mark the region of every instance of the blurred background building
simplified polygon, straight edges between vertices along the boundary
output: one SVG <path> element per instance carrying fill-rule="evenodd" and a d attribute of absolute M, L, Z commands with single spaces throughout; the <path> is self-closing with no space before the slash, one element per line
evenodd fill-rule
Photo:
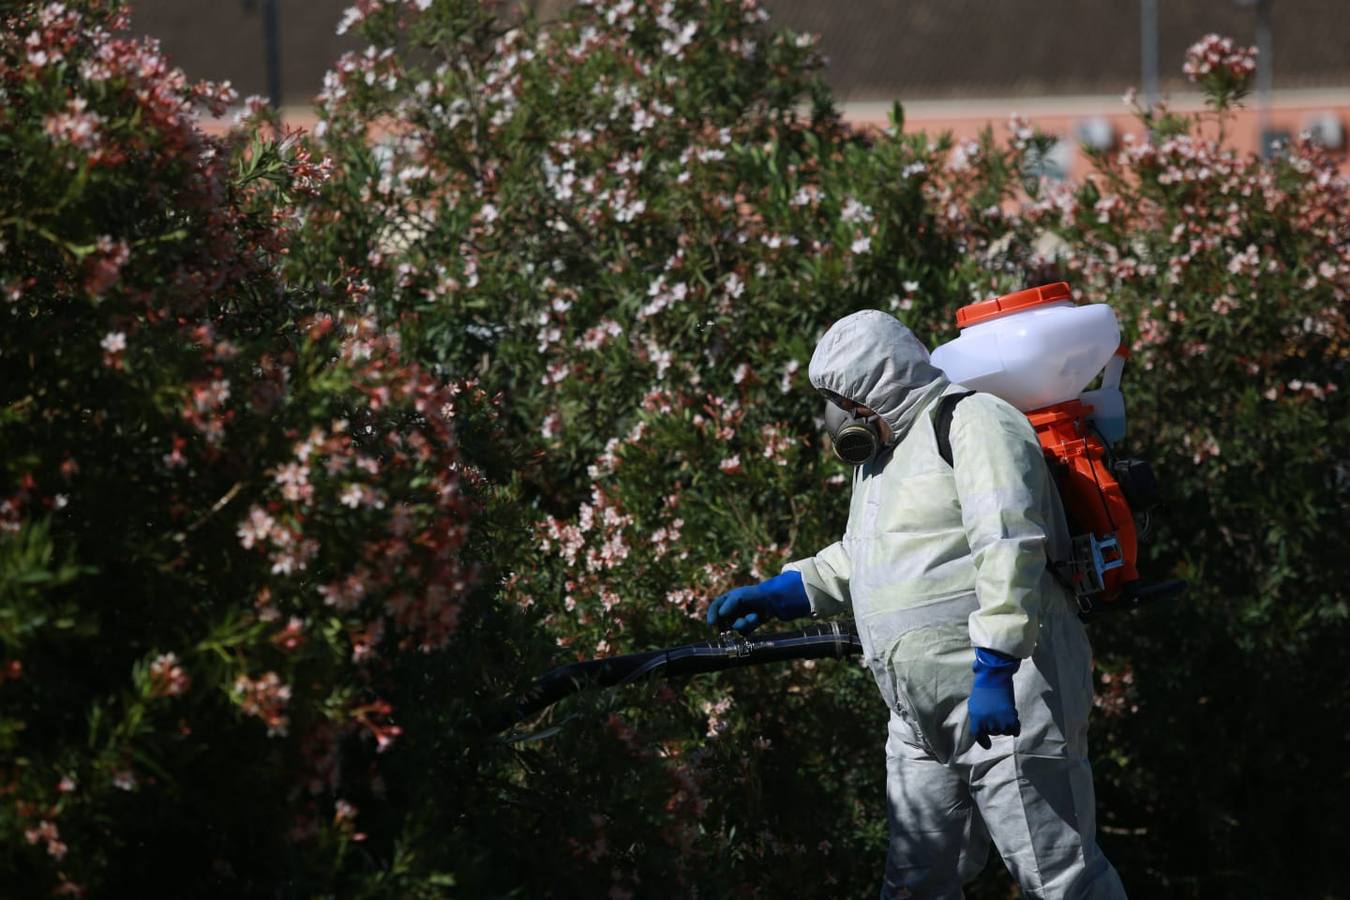
<path fill-rule="evenodd" d="M 1050 159 L 1051 174 L 1078 175 L 1085 167 L 1081 145 L 1109 147 L 1139 127 L 1121 99 L 1126 88 L 1137 87 L 1141 100 L 1166 95 L 1176 109 L 1195 109 L 1201 100 L 1180 74 L 1186 47 L 1213 31 L 1259 47 L 1257 89 L 1228 132 L 1238 148 L 1253 151 L 1309 130 L 1340 158 L 1347 172 L 1347 129 L 1350 125 L 1350 0 L 833 0 L 764 0 L 774 25 L 820 35 L 819 48 L 831 61 L 826 76 L 850 121 L 882 125 L 894 100 L 904 103 L 907 129 L 950 130 L 958 137 L 973 136 L 988 123 L 1002 131 L 1015 111 L 1062 140 Z M 141 0 L 133 6 L 135 30 L 156 36 L 190 77 L 232 81 L 241 95 L 274 95 L 289 120 L 302 124 L 313 119 L 308 107 L 332 61 L 357 42 L 334 33 L 349 0 Z M 570 0 L 528 0 L 541 18 L 555 17 Z"/>

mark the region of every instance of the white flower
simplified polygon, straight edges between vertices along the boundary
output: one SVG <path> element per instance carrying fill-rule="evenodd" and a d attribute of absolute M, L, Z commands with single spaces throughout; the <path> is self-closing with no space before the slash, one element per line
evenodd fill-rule
<path fill-rule="evenodd" d="M 615 213 L 615 220 L 618 222 L 631 222 L 646 210 L 646 200 L 636 199 L 618 207 Z"/>
<path fill-rule="evenodd" d="M 649 111 L 644 108 L 640 108 L 634 113 L 631 130 L 639 133 L 650 128 L 656 124 L 656 119 Z"/>
<path fill-rule="evenodd" d="M 559 413 L 555 412 L 545 418 L 541 428 L 541 435 L 546 439 L 551 439 L 557 435 L 561 428 L 562 418 Z"/>
<path fill-rule="evenodd" d="M 271 535 L 276 521 L 260 507 L 254 506 L 250 511 L 249 517 L 241 523 L 237 533 L 245 550 L 253 547 L 255 543 L 265 540 Z"/>
<path fill-rule="evenodd" d="M 109 332 L 101 341 L 100 345 L 107 353 L 118 353 L 124 350 L 127 345 L 125 333 L 121 332 Z"/>
<path fill-rule="evenodd" d="M 872 210 L 854 198 L 850 197 L 842 209 L 840 217 L 842 221 L 849 223 L 871 221 L 873 217 Z"/>
<path fill-rule="evenodd" d="M 336 34 L 339 36 L 346 34 L 351 27 L 364 19 L 364 15 L 358 7 L 353 6 L 345 10 L 336 28 Z"/>
<path fill-rule="evenodd" d="M 673 37 L 662 42 L 662 51 L 668 55 L 678 57 L 682 55 L 683 51 L 692 41 L 698 29 L 698 24 L 694 22 L 687 22 L 684 27 L 677 32 L 672 31 Z"/>
<path fill-rule="evenodd" d="M 851 245 L 850 249 L 852 253 L 859 254 L 868 253 L 870 250 L 870 237 L 861 237 L 854 241 Z"/>
<path fill-rule="evenodd" d="M 724 284 L 725 290 L 728 296 L 734 299 L 738 298 L 744 293 L 745 284 L 735 272 L 731 272 L 726 278 Z"/>

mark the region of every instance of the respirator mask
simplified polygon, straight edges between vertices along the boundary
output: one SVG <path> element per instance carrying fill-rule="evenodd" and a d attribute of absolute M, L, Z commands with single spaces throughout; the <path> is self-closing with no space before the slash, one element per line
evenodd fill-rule
<path fill-rule="evenodd" d="M 825 412 L 825 425 L 830 435 L 834 454 L 842 461 L 852 466 L 864 465 L 874 459 L 882 446 L 879 415 L 862 416 L 855 412 L 847 411 L 827 400 Z"/>

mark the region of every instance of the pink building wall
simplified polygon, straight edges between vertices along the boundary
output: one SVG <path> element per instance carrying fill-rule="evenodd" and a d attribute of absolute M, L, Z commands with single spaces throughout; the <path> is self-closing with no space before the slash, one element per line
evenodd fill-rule
<path fill-rule="evenodd" d="M 1076 180 L 1091 170 L 1090 162 L 1078 148 L 1079 133 L 1084 124 L 1095 120 L 1109 124 L 1116 147 L 1126 133 L 1141 138 L 1144 130 L 1121 98 L 1096 96 L 942 101 L 916 101 L 905 104 L 905 131 L 951 132 L 956 139 L 975 138 L 986 125 L 992 125 L 998 139 L 1007 139 L 1010 117 L 1015 113 L 1046 132 L 1065 138 L 1069 146 L 1067 176 Z M 1343 145 L 1333 152 L 1343 173 L 1350 177 L 1350 88 L 1342 89 L 1276 92 L 1265 112 L 1265 129 L 1297 136 L 1316 119 L 1329 119 L 1339 125 Z M 1227 125 L 1226 142 L 1244 153 L 1256 153 L 1260 142 L 1261 114 L 1250 97 L 1246 106 L 1236 111 Z M 886 127 L 891 102 L 855 102 L 842 105 L 846 120 L 865 127 Z M 283 111 L 285 122 L 295 127 L 312 128 L 317 118 L 311 108 L 290 106 Z M 1170 106 L 1178 112 L 1204 109 L 1199 95 L 1175 97 Z M 208 130 L 217 133 L 227 128 L 229 119 L 204 122 Z"/>
<path fill-rule="evenodd" d="M 958 139 L 975 138 L 986 125 L 992 125 L 999 140 L 1008 138 L 1010 117 L 1015 112 L 1044 131 L 1067 139 L 1072 148 L 1067 175 L 1078 179 L 1090 170 L 1090 161 L 1078 149 L 1078 131 L 1086 121 L 1098 119 L 1109 123 L 1117 147 L 1126 133 L 1142 138 L 1143 128 L 1120 97 L 1083 97 L 1075 98 L 1023 98 L 1015 100 L 923 101 L 905 104 L 905 131 L 950 132 Z M 1350 142 L 1350 89 L 1276 92 L 1265 112 L 1266 130 L 1286 132 L 1296 138 L 1314 119 L 1330 117 L 1342 129 L 1342 147 L 1334 152 L 1343 173 L 1350 175 L 1350 159 L 1345 148 Z M 1245 153 L 1256 153 L 1260 144 L 1261 116 L 1252 97 L 1245 107 L 1236 111 L 1226 127 L 1226 143 Z M 891 103 L 846 103 L 845 118 L 860 125 L 882 127 L 886 126 Z M 1199 95 L 1177 97 L 1170 105 L 1174 111 L 1195 111 L 1205 108 Z M 1208 133 L 1217 134 L 1217 124 Z"/>

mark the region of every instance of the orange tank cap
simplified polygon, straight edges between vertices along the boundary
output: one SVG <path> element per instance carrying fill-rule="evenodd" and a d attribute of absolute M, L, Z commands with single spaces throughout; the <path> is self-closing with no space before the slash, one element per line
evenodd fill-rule
<path fill-rule="evenodd" d="M 958 328 L 963 328 L 1009 314 L 1038 306 L 1065 301 L 1072 301 L 1072 292 L 1067 282 L 1058 282 L 1021 291 L 968 305 L 958 309 L 956 316 Z"/>

